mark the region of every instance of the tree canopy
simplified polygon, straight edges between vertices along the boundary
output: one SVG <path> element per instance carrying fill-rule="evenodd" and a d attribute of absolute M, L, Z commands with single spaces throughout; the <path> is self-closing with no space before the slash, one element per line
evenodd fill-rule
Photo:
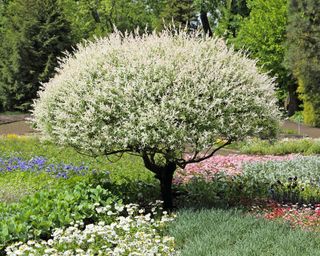
<path fill-rule="evenodd" d="M 289 115 L 293 115 L 298 109 L 298 103 L 296 91 L 297 85 L 291 71 L 285 67 L 284 62 L 287 22 L 287 0 L 271 0 L 267 1 L 261 0 L 248 0 L 248 7 L 251 11 L 250 16 L 245 19 L 242 23 L 237 36 L 233 41 L 238 49 L 244 48 L 249 51 L 251 57 L 259 60 L 258 64 L 262 67 L 264 71 L 270 72 L 272 76 L 277 76 L 277 83 L 278 97 L 283 103 L 288 97 L 289 101 L 288 111 Z"/>
<path fill-rule="evenodd" d="M 320 28 L 320 0 L 303 0 L 299 1 L 293 0 L 289 0 L 289 23 L 288 27 L 287 58 L 287 63 L 290 68 L 299 82 L 299 91 L 301 92 L 304 103 L 304 110 L 303 114 L 306 123 L 320 127 Z"/>

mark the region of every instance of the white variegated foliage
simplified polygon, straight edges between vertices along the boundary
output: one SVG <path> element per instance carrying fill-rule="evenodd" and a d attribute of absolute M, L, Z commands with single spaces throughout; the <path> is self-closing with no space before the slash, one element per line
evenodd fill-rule
<path fill-rule="evenodd" d="M 197 151 L 207 148 L 219 140 L 229 139 L 236 140 L 249 136 L 268 134 L 270 129 L 274 131 L 279 118 L 274 91 L 274 80 L 267 75 L 260 73 L 254 60 L 250 60 L 243 54 L 228 48 L 223 40 L 216 38 L 203 38 L 196 34 L 190 35 L 183 32 L 175 34 L 165 31 L 160 34 L 142 35 L 127 35 L 123 36 L 119 33 L 112 34 L 108 37 L 80 45 L 74 53 L 62 60 L 56 76 L 44 85 L 34 105 L 33 117 L 37 128 L 54 141 L 64 145 L 71 145 L 81 150 L 96 153 L 103 153 L 121 149 L 127 149 L 138 152 L 151 149 L 160 152 L 174 151 L 182 153 L 187 145 Z"/>

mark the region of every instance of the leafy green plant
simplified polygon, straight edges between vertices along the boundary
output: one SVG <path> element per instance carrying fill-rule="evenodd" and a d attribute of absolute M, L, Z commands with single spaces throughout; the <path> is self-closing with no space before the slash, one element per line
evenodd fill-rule
<path fill-rule="evenodd" d="M 98 214 L 94 208 L 98 205 L 105 206 L 119 200 L 107 190 L 99 186 L 93 186 L 86 182 L 80 182 L 74 186 L 63 186 L 48 190 L 42 190 L 31 196 L 22 199 L 19 203 L 11 204 L 0 204 L 0 248 L 3 248 L 14 241 L 25 241 L 31 238 L 39 238 L 48 239 L 53 228 L 62 227 L 68 225 L 73 221 L 82 220 L 86 222 L 91 223 L 98 219 Z"/>
<path fill-rule="evenodd" d="M 83 255 L 112 255 L 116 256 L 125 255 L 158 255 L 169 256 L 180 255 L 175 251 L 174 244 L 174 238 L 165 235 L 168 222 L 172 222 L 174 218 L 166 213 L 161 211 L 160 202 L 149 204 L 152 208 L 150 212 L 146 212 L 144 208 L 139 208 L 137 204 L 114 205 L 114 210 L 109 204 L 108 207 L 97 207 L 96 210 L 101 213 L 101 218 L 111 215 L 114 216 L 114 220 L 111 224 L 101 220 L 97 223 L 86 225 L 82 221 L 71 224 L 68 228 L 59 228 L 55 229 L 52 235 L 52 239 L 39 241 L 30 240 L 26 243 L 18 242 L 6 248 L 6 252 L 8 256 L 19 255 L 75 255 L 79 256 Z M 157 214 L 159 210 L 162 214 Z"/>
<path fill-rule="evenodd" d="M 235 177 L 229 176 L 222 172 L 218 172 L 212 176 L 211 180 L 209 181 L 201 177 L 194 177 L 191 181 L 181 185 L 176 188 L 180 193 L 180 197 L 178 202 L 180 207 L 190 207 L 194 208 L 203 207 L 212 207 L 212 206 L 225 208 L 235 204 L 239 202 L 241 196 L 240 191 L 241 188 L 234 178 Z"/>

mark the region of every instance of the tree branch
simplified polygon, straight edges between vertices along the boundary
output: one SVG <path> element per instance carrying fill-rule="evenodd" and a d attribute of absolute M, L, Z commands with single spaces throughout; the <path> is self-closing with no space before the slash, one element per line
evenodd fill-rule
<path fill-rule="evenodd" d="M 233 141 L 230 139 L 228 139 L 228 141 L 222 145 L 213 150 L 209 155 L 208 152 L 210 150 L 207 150 L 203 157 L 199 157 L 198 159 L 191 158 L 190 160 L 180 159 L 177 161 L 177 165 L 181 168 L 183 169 L 187 164 L 193 163 L 197 163 L 207 159 L 213 156 L 217 151 L 230 144 Z"/>

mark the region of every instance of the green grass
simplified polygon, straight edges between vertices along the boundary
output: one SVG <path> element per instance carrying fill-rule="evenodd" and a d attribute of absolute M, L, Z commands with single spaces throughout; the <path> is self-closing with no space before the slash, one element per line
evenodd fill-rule
<path fill-rule="evenodd" d="M 142 159 L 139 157 L 126 154 L 120 159 L 116 157 L 107 158 L 103 156 L 96 157 L 96 158 L 84 155 L 77 152 L 73 148 L 60 147 L 49 142 L 42 142 L 36 137 L 23 137 L 13 138 L 0 137 L 0 157 L 9 157 L 16 156 L 25 159 L 30 159 L 35 156 L 42 156 L 48 159 L 49 163 L 60 163 L 62 162 L 68 164 L 80 165 L 84 164 L 90 168 L 90 170 L 109 171 L 111 174 L 111 179 L 116 182 L 119 182 L 131 180 L 138 180 L 146 182 L 154 182 L 153 174 L 144 167 Z"/>
<path fill-rule="evenodd" d="M 10 136 L 8 137 L 0 137 L 0 157 L 19 157 L 23 159 L 28 160 L 36 156 L 43 156 L 51 163 L 57 164 L 61 163 L 72 164 L 77 166 L 84 165 L 89 167 L 89 172 L 96 170 L 100 172 L 110 171 L 111 184 L 104 184 L 110 189 L 120 196 L 123 196 L 126 201 L 142 202 L 143 204 L 150 199 L 159 199 L 159 185 L 153 174 L 144 167 L 142 159 L 138 157 L 126 154 L 119 160 L 115 157 L 109 159 L 103 156 L 95 158 L 87 156 L 77 153 L 74 149 L 60 147 L 48 142 L 42 142 L 36 137 L 23 137 Z M 30 173 L 15 172 L 11 173 L 0 173 L 0 201 L 9 203 L 18 201 L 22 198 L 35 192 L 44 189 L 54 186 L 58 186 L 72 181 L 61 179 L 57 179 L 45 174 L 37 175 Z M 74 177 L 73 179 L 81 179 L 81 177 Z M 109 160 L 116 161 L 111 163 Z"/>
<path fill-rule="evenodd" d="M 289 226 L 282 224 L 254 218 L 249 216 L 244 216 L 240 211 L 210 210 L 203 210 L 197 211 L 186 210 L 179 212 L 177 219 L 171 227 L 169 233 L 175 237 L 178 247 L 181 251 L 183 256 L 208 256 L 212 255 L 223 256 L 245 256 L 249 255 L 266 256 L 276 255 L 278 256 L 297 255 L 301 256 L 308 255 L 319 255 L 320 245 L 320 239 L 319 234 L 298 230 L 292 230 Z"/>
<path fill-rule="evenodd" d="M 50 178 L 49 175 L 42 173 L 43 174 L 38 174 L 22 172 L 8 172 L 0 175 L 0 202 L 12 203 L 18 201 L 22 198 L 26 196 L 34 193 L 41 189 L 50 187 L 53 184 L 57 182 L 54 178 Z"/>
<path fill-rule="evenodd" d="M 0 115 L 12 116 L 16 115 L 27 114 L 25 112 L 13 111 L 7 111 L 3 112 L 0 112 Z"/>

